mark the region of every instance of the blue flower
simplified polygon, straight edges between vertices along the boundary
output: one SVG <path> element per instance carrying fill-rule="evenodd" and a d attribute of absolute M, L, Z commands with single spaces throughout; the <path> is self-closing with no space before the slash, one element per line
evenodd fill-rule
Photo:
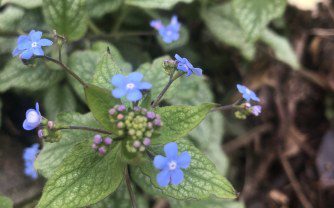
<path fill-rule="evenodd" d="M 237 88 L 238 90 L 242 95 L 244 99 L 248 101 L 252 100 L 255 101 L 260 102 L 260 100 L 254 92 L 245 86 L 238 84 L 237 83 Z"/>
<path fill-rule="evenodd" d="M 174 15 L 171 19 L 171 21 L 169 25 L 165 26 L 162 24 L 161 20 L 154 20 L 150 22 L 150 26 L 156 29 L 159 33 L 165 43 L 171 43 L 174 41 L 178 40 L 180 36 L 179 32 L 180 30 L 180 24 L 178 21 L 177 16 Z"/>
<path fill-rule="evenodd" d="M 202 76 L 202 69 L 200 68 L 194 68 L 192 64 L 188 61 L 188 59 L 180 57 L 178 54 L 175 54 L 175 57 L 177 61 L 177 69 L 182 71 L 188 74 L 185 76 L 189 76 L 193 73 L 198 76 Z"/>
<path fill-rule="evenodd" d="M 165 187 L 170 183 L 174 185 L 178 185 L 179 184 L 183 181 L 184 177 L 183 173 L 181 169 L 181 168 L 185 169 L 189 167 L 191 161 L 191 157 L 187 151 L 183 152 L 180 154 L 178 154 L 178 147 L 176 143 L 172 142 L 167 144 L 164 147 L 164 151 L 166 155 L 166 157 L 159 155 L 155 156 L 153 163 L 154 163 L 155 168 L 161 170 L 159 174 L 157 175 L 156 179 L 160 187 Z"/>
<path fill-rule="evenodd" d="M 34 30 L 30 31 L 29 35 L 20 35 L 17 41 L 17 47 L 13 50 L 12 54 L 14 57 L 20 54 L 19 58 L 24 59 L 30 59 L 33 55 L 40 56 L 44 56 L 44 53 L 42 49 L 42 46 L 50 46 L 54 43 L 50 40 L 46 39 L 41 39 L 42 35 L 42 32 Z"/>
<path fill-rule="evenodd" d="M 40 104 L 36 103 L 36 109 L 28 109 L 26 112 L 26 118 L 23 123 L 23 128 L 26 130 L 32 130 L 39 126 L 42 120 L 42 118 L 41 114 L 39 110 L 39 105 Z"/>
<path fill-rule="evenodd" d="M 261 114 L 262 108 L 261 106 L 257 105 L 256 105 L 251 108 L 251 113 L 256 116 L 259 116 Z"/>
<path fill-rule="evenodd" d="M 139 100 L 142 98 L 142 94 L 141 90 L 146 90 L 151 89 L 152 85 L 150 83 L 146 82 L 141 82 L 143 76 L 141 73 L 137 72 L 132 72 L 134 73 L 131 73 L 127 76 L 121 75 L 123 74 L 118 74 L 112 77 L 111 83 L 116 87 L 113 91 L 112 89 L 112 95 L 116 98 L 120 98 L 126 96 L 127 100 L 134 102 Z"/>
<path fill-rule="evenodd" d="M 37 179 L 38 175 L 37 176 L 37 172 L 34 167 L 34 162 L 36 158 L 36 156 L 39 152 L 39 144 L 35 144 L 30 147 L 24 149 L 23 156 L 25 166 L 25 170 L 24 171 L 25 175 L 29 176 L 33 179 Z"/>

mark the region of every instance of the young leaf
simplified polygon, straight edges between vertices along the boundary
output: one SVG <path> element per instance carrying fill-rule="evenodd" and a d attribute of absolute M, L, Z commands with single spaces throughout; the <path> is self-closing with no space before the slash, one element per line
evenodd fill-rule
<path fill-rule="evenodd" d="M 11 88 L 13 88 L 33 91 L 46 88 L 56 83 L 64 77 L 64 72 L 60 71 L 52 70 L 47 69 L 44 64 L 38 64 L 35 68 L 29 67 L 21 63 L 19 59 L 12 59 L 4 68 L 4 70 L 0 72 L 0 92 L 3 92 Z"/>
<path fill-rule="evenodd" d="M 247 36 L 240 26 L 237 20 L 233 17 L 232 8 L 230 3 L 226 3 L 219 6 L 214 6 L 210 8 L 206 9 L 201 12 L 201 16 L 209 30 L 213 35 L 215 37 L 221 42 L 230 46 L 238 48 L 245 59 L 250 60 L 254 59 L 255 51 L 255 47 L 254 42 L 250 42 L 249 38 Z"/>
<path fill-rule="evenodd" d="M 3 208 L 13 208 L 13 201 L 9 198 L 5 196 L 1 196 L 0 194 L 0 207 Z"/>
<path fill-rule="evenodd" d="M 144 75 L 144 81 L 150 82 L 153 86 L 151 90 L 151 94 L 152 98 L 156 98 L 168 82 L 169 80 L 169 75 L 165 73 L 165 71 L 163 67 L 163 62 L 166 60 L 172 59 L 168 56 L 163 56 L 158 58 L 156 58 L 152 63 L 145 63 L 140 66 L 138 70 L 140 72 Z M 169 95 L 171 96 L 176 90 L 177 86 L 179 82 L 175 81 L 166 93 L 165 98 Z"/>
<path fill-rule="evenodd" d="M 157 137 L 152 139 L 152 144 L 164 144 L 168 142 L 175 141 L 185 136 L 193 129 L 198 126 L 201 122 L 207 115 L 215 105 L 211 103 L 208 103 L 195 106 L 171 106 L 158 108 L 154 111 L 159 115 L 160 115 L 163 122 L 163 126 L 160 131 L 160 135 Z"/>
<path fill-rule="evenodd" d="M 176 4 L 180 2 L 189 3 L 190 3 L 194 0 L 153 0 L 155 1 L 149 0 L 126 0 L 125 3 L 129 5 L 134 6 L 140 7 L 146 9 L 170 9 Z"/>
<path fill-rule="evenodd" d="M 99 61 L 96 68 L 92 83 L 100 87 L 111 90 L 112 89 L 112 85 L 110 82 L 111 78 L 116 74 L 122 73 L 121 72 L 121 70 L 115 61 L 112 57 L 112 54 L 105 52 L 105 53 Z"/>
<path fill-rule="evenodd" d="M 61 85 L 55 85 L 47 91 L 44 97 L 44 105 L 46 113 L 48 119 L 54 119 L 59 112 L 67 112 L 74 111 L 76 107 L 76 101 L 74 95 L 71 90 L 67 85 L 59 86 Z"/>
<path fill-rule="evenodd" d="M 86 141 L 91 140 L 96 133 L 95 132 L 78 130 L 61 130 L 61 139 L 59 142 L 51 143 L 44 143 L 43 149 L 42 149 L 35 162 L 35 166 L 39 173 L 40 173 L 47 178 L 51 177 L 57 168 L 73 147 L 78 143 L 84 140 Z M 85 114 L 84 115 L 77 113 L 63 113 L 57 116 L 56 123 L 64 125 L 87 126 L 94 128 L 103 128 L 95 119 L 91 113 Z"/>
<path fill-rule="evenodd" d="M 272 31 L 268 29 L 267 29 L 262 32 L 261 36 L 261 40 L 272 48 L 274 52 L 277 59 L 289 65 L 294 69 L 297 70 L 300 68 L 300 64 L 296 55 L 292 47 L 287 39 L 283 37 L 278 35 Z"/>
<path fill-rule="evenodd" d="M 85 34 L 87 27 L 86 2 L 86 0 L 43 0 L 43 11 L 46 22 L 50 25 L 50 27 L 56 30 L 58 34 L 63 35 L 69 40 L 72 41 L 80 39 Z"/>
<path fill-rule="evenodd" d="M 1 22 L 0 26 L 0 30 L 3 31 L 14 31 L 18 25 L 22 18 L 24 14 L 24 10 L 15 7 L 9 6 L 7 7 L 5 7 L 3 11 L 0 14 L 0 22 Z"/>
<path fill-rule="evenodd" d="M 237 19 L 241 27 L 244 31 L 248 39 L 253 40 L 257 40 L 262 32 L 266 27 L 270 21 L 281 16 L 285 9 L 286 4 L 286 0 L 232 0 L 232 6 L 234 13 L 235 18 Z"/>
<path fill-rule="evenodd" d="M 122 181 L 124 168 L 124 164 L 121 163 L 119 158 L 120 150 L 120 144 L 113 145 L 108 149 L 106 154 L 102 157 L 96 152 L 91 149 L 91 144 L 84 141 L 74 147 L 69 155 L 67 155 L 65 159 L 45 185 L 41 199 L 36 207 L 41 208 L 77 207 L 82 207 L 96 203 L 115 191 Z"/>
<path fill-rule="evenodd" d="M 111 130 L 115 130 L 116 126 L 114 128 L 109 118 L 109 113 L 108 113 L 110 108 L 118 104 L 120 104 L 120 101 L 112 96 L 110 91 L 103 88 L 98 87 L 94 85 L 89 85 L 89 86 L 85 88 L 86 100 L 89 107 L 96 120 L 99 121 L 102 126 L 106 129 Z"/>
<path fill-rule="evenodd" d="M 225 199 L 231 199 L 236 198 L 236 193 L 232 186 L 227 179 L 220 175 L 217 171 L 214 164 L 194 146 L 185 140 L 177 140 L 179 152 L 186 151 L 191 155 L 191 161 L 190 165 L 187 169 L 183 169 L 184 179 L 179 185 L 168 185 L 167 187 L 163 188 L 158 185 L 156 181 L 156 175 L 160 172 L 155 169 L 151 160 L 150 160 L 138 167 L 132 168 L 132 176 L 137 184 L 146 192 L 170 197 L 181 200 L 198 199 L 206 199 L 213 196 Z M 156 155 L 159 154 L 163 154 L 163 145 L 157 145 L 152 147 L 151 151 Z"/>

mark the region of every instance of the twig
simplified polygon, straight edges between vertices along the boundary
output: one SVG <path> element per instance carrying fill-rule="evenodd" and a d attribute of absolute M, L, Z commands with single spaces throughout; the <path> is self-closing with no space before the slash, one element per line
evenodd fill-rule
<path fill-rule="evenodd" d="M 305 208 L 313 208 L 312 204 L 310 203 L 304 194 L 301 186 L 297 179 L 289 162 L 285 156 L 281 154 L 283 153 L 279 152 L 279 156 L 284 170 L 297 196 L 300 201 Z"/>
<path fill-rule="evenodd" d="M 137 206 L 135 196 L 133 192 L 131 184 L 131 180 L 129 174 L 128 166 L 127 165 L 124 171 L 124 175 L 128 191 L 130 196 L 132 207 L 133 208 L 137 208 Z"/>

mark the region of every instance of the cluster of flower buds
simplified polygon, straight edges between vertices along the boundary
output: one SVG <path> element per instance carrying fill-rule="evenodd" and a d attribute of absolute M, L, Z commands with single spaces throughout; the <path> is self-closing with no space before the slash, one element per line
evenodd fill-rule
<path fill-rule="evenodd" d="M 111 122 L 115 124 L 117 128 L 117 134 L 125 138 L 126 140 L 126 147 L 128 151 L 134 153 L 139 151 L 142 152 L 144 151 L 146 147 L 150 145 L 152 136 L 156 130 L 162 126 L 162 122 L 160 116 L 151 111 L 148 111 L 147 109 L 139 107 L 134 107 L 133 111 L 127 111 L 125 105 L 117 105 L 110 109 L 109 112 Z"/>
<path fill-rule="evenodd" d="M 102 136 L 97 134 L 97 135 L 94 136 L 93 141 L 92 148 L 98 152 L 101 156 L 105 155 L 107 150 L 107 147 L 111 145 L 113 141 L 112 139 L 108 137 L 104 138 L 102 138 Z"/>
<path fill-rule="evenodd" d="M 60 140 L 61 136 L 60 131 L 55 131 L 55 122 L 53 121 L 48 120 L 44 118 L 43 119 L 42 123 L 41 121 L 41 125 L 39 128 L 37 132 L 38 136 L 40 139 L 44 139 L 44 141 L 49 142 L 57 142 Z"/>
<path fill-rule="evenodd" d="M 240 108 L 240 110 L 235 112 L 235 116 L 239 119 L 246 119 L 247 117 L 248 116 L 252 114 L 258 117 L 261 112 L 262 108 L 260 105 L 253 105 L 253 107 L 250 103 L 246 102 L 247 103 L 244 103 L 239 106 Z"/>

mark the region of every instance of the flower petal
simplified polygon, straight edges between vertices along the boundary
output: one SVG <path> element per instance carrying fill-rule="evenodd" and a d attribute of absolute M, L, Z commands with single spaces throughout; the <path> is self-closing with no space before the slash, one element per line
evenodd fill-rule
<path fill-rule="evenodd" d="M 21 53 L 20 58 L 22 59 L 26 59 L 26 60 L 30 59 L 33 55 L 33 51 L 30 49 L 26 50 L 25 50 Z"/>
<path fill-rule="evenodd" d="M 160 169 L 164 169 L 166 166 L 168 161 L 166 157 L 160 155 L 156 155 L 158 156 L 155 156 L 153 163 L 155 167 L 155 168 Z"/>
<path fill-rule="evenodd" d="M 31 41 L 36 42 L 40 40 L 42 36 L 42 32 L 41 31 L 37 31 L 33 30 L 31 32 L 30 30 L 29 36 L 31 40 Z"/>
<path fill-rule="evenodd" d="M 202 69 L 200 68 L 193 68 L 192 71 L 198 76 L 202 76 Z"/>
<path fill-rule="evenodd" d="M 38 41 L 38 45 L 43 46 L 50 46 L 54 43 L 50 40 L 48 39 L 42 39 Z"/>
<path fill-rule="evenodd" d="M 113 76 L 111 80 L 111 82 L 114 86 L 119 87 L 124 87 L 126 84 L 126 77 L 124 75 L 120 74 L 117 74 Z"/>
<path fill-rule="evenodd" d="M 176 53 L 174 57 L 180 62 L 182 62 L 182 57 L 181 57 L 177 54 Z"/>
<path fill-rule="evenodd" d="M 181 169 L 178 168 L 176 169 L 173 171 L 172 170 L 171 177 L 171 183 L 174 185 L 178 185 L 183 181 L 184 177 L 184 175 Z"/>
<path fill-rule="evenodd" d="M 37 102 L 36 101 L 35 108 L 38 113 L 39 114 L 40 114 L 39 107 L 39 103 Z"/>
<path fill-rule="evenodd" d="M 178 167 L 183 168 L 188 168 L 190 164 L 191 160 L 191 158 L 190 154 L 186 151 L 184 152 L 182 152 L 179 156 L 177 160 L 177 163 Z"/>
<path fill-rule="evenodd" d="M 176 143 L 175 142 L 171 142 L 167 144 L 164 147 L 164 151 L 168 159 L 176 159 L 178 155 L 178 147 Z"/>
<path fill-rule="evenodd" d="M 143 90 L 147 90 L 152 88 L 152 84 L 151 84 L 147 82 L 141 82 L 139 86 L 139 89 Z"/>
<path fill-rule="evenodd" d="M 39 56 L 44 56 L 44 50 L 43 52 L 42 48 L 38 47 L 34 48 L 33 47 L 33 51 L 34 55 Z"/>
<path fill-rule="evenodd" d="M 150 22 L 150 26 L 156 29 L 157 30 L 158 30 L 164 27 L 164 26 L 161 21 L 162 20 L 153 20 Z"/>
<path fill-rule="evenodd" d="M 245 92 L 246 88 L 245 86 L 238 84 L 237 83 L 237 88 L 239 92 L 243 94 Z"/>
<path fill-rule="evenodd" d="M 161 172 L 157 174 L 156 178 L 158 185 L 162 187 L 166 187 L 169 184 L 171 176 L 170 171 L 166 170 L 165 170 L 161 171 Z"/>
<path fill-rule="evenodd" d="M 142 93 L 138 90 L 130 90 L 132 91 L 128 92 L 127 97 L 128 100 L 134 102 L 140 100 L 142 97 Z"/>
<path fill-rule="evenodd" d="M 120 98 L 126 95 L 127 91 L 125 89 L 121 88 L 117 88 L 113 90 L 112 91 L 112 95 L 116 98 Z"/>
<path fill-rule="evenodd" d="M 31 126 L 30 125 L 27 121 L 28 120 L 24 120 L 23 125 L 23 127 L 24 129 L 29 131 L 34 129 L 35 128 L 37 127 Z"/>
<path fill-rule="evenodd" d="M 20 50 L 17 48 L 15 48 L 12 52 L 12 56 L 14 57 L 18 55 L 23 51 L 21 50 Z"/>
<path fill-rule="evenodd" d="M 139 72 L 133 72 L 131 73 L 127 76 L 128 81 L 131 82 L 138 82 L 142 80 L 143 76 L 144 75 Z"/>

